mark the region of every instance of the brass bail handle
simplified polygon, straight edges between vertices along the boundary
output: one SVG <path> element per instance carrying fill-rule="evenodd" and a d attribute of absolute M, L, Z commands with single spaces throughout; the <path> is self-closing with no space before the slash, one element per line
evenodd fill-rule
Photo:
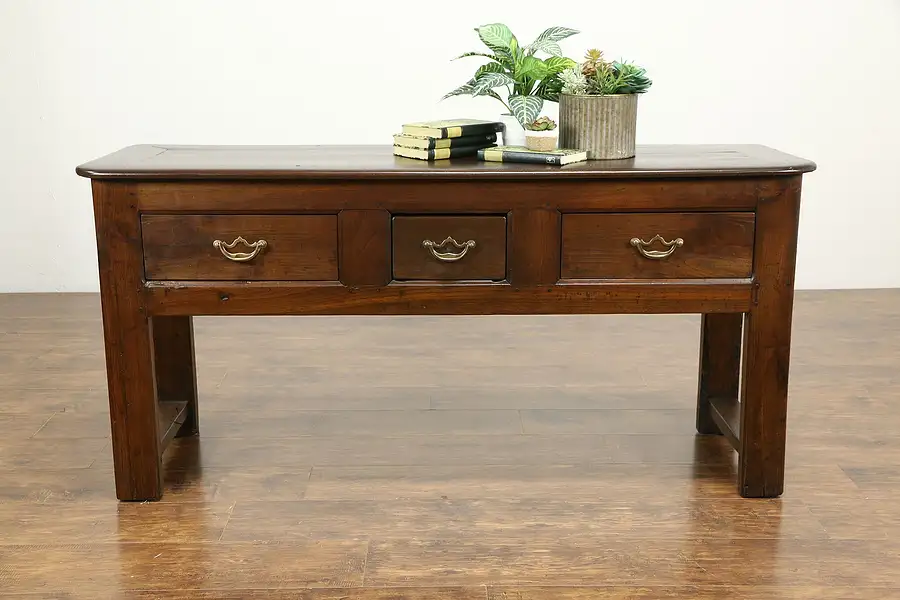
<path fill-rule="evenodd" d="M 684 244 L 684 240 L 679 237 L 671 241 L 666 241 L 661 235 L 657 234 L 649 242 L 636 237 L 630 240 L 630 244 L 636 248 L 642 256 L 649 259 L 658 260 L 666 258 L 673 254 L 677 248 Z M 658 240 L 667 250 L 650 250 L 649 247 Z"/>
<path fill-rule="evenodd" d="M 213 241 L 213 246 L 221 251 L 223 256 L 229 260 L 236 262 L 246 262 L 255 258 L 261 251 L 267 247 L 267 241 L 263 239 L 250 243 L 241 236 L 238 236 L 233 242 L 227 243 L 217 239 Z M 239 243 L 251 249 L 251 252 L 231 252 Z"/>
<path fill-rule="evenodd" d="M 469 240 L 461 244 L 451 237 L 449 235 L 446 239 L 439 243 L 427 239 L 422 242 L 423 247 L 428 248 L 433 256 L 437 259 L 444 262 L 454 262 L 460 260 L 465 256 L 469 249 L 476 246 L 475 240 Z M 453 246 L 460 252 L 441 252 L 436 249 L 440 248 L 444 248 L 448 246 Z"/>

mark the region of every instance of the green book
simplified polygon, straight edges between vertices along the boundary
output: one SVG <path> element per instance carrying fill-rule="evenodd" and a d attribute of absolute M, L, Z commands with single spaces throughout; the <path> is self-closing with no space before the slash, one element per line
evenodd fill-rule
<path fill-rule="evenodd" d="M 483 135 L 503 131 L 503 124 L 498 121 L 490 121 L 474 119 L 451 119 L 449 120 L 441 120 L 403 124 L 401 130 L 403 135 L 419 137 L 427 137 L 439 139 L 456 138 L 473 135 Z"/>
<path fill-rule="evenodd" d="M 522 146 L 497 146 L 492 148 L 485 148 L 477 152 L 477 158 L 484 161 L 495 162 L 513 162 L 539 164 L 564 165 L 587 160 L 587 154 L 585 150 L 569 149 L 559 149 L 547 151 L 534 151 Z"/>
<path fill-rule="evenodd" d="M 479 135 L 470 135 L 454 138 L 439 139 L 426 137 L 419 137 L 400 134 L 393 135 L 394 145 L 410 148 L 430 149 L 459 147 L 466 146 L 480 146 L 485 147 L 493 145 L 497 139 L 497 133 L 490 133 Z"/>
<path fill-rule="evenodd" d="M 480 150 L 484 149 L 483 145 L 446 148 L 425 149 L 417 148 L 409 148 L 395 145 L 393 148 L 393 154 L 398 156 L 423 160 L 437 160 L 469 156 L 474 156 Z"/>

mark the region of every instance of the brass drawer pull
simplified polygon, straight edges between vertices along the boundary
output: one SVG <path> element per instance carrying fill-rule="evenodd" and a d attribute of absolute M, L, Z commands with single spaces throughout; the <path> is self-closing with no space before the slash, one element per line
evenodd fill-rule
<path fill-rule="evenodd" d="M 229 244 L 217 239 L 213 243 L 214 247 L 220 250 L 223 256 L 232 261 L 239 262 L 246 262 L 255 258 L 267 245 L 267 240 L 261 239 L 256 242 L 252 243 L 247 242 L 243 237 L 239 236 Z M 230 252 L 239 242 L 245 246 L 252 249 L 252 252 L 247 253 L 239 252 Z"/>
<path fill-rule="evenodd" d="M 630 239 L 631 245 L 635 247 L 645 258 L 658 260 L 666 258 L 674 253 L 676 249 L 684 244 L 684 240 L 680 237 L 676 238 L 670 242 L 665 241 L 661 235 L 657 234 L 648 243 L 637 237 Z M 655 241 L 659 241 L 663 246 L 667 247 L 667 250 L 661 251 L 648 249 Z"/>
<path fill-rule="evenodd" d="M 433 256 L 439 260 L 445 262 L 452 262 L 460 260 L 465 256 L 469 249 L 476 246 L 475 240 L 469 240 L 461 244 L 451 237 L 448 236 L 444 241 L 439 244 L 433 241 L 425 239 L 422 243 L 423 247 L 428 248 Z M 452 252 L 439 252 L 436 248 L 443 248 L 448 245 L 452 245 L 461 251 L 456 253 Z"/>

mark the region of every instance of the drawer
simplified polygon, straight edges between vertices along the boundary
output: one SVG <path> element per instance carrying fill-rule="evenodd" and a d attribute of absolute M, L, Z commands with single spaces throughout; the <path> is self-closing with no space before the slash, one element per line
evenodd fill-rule
<path fill-rule="evenodd" d="M 393 278 L 399 280 L 502 280 L 506 278 L 506 216 L 395 216 L 392 223 L 392 265 Z"/>
<path fill-rule="evenodd" d="M 141 219 L 145 274 L 146 280 L 338 280 L 337 244 L 337 217 L 333 215 L 180 215 L 143 215 Z"/>
<path fill-rule="evenodd" d="M 751 276 L 755 217 L 754 212 L 735 213 L 585 214 L 563 214 L 562 222 L 561 274 L 563 278 L 739 278 Z"/>

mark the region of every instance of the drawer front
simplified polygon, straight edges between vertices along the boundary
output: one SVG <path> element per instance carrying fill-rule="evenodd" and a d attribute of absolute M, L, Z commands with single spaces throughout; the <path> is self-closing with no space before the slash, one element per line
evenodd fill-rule
<path fill-rule="evenodd" d="M 338 280 L 337 242 L 337 217 L 333 215 L 281 215 L 275 216 L 239 215 L 143 215 L 141 219 L 145 274 L 146 280 Z"/>
<path fill-rule="evenodd" d="M 393 278 L 399 280 L 502 280 L 506 278 L 506 216 L 395 216 L 392 224 Z"/>
<path fill-rule="evenodd" d="M 562 260 L 561 273 L 563 278 L 743 278 L 751 275 L 755 217 L 754 213 L 690 213 L 630 214 L 564 214 L 562 220 Z"/>

